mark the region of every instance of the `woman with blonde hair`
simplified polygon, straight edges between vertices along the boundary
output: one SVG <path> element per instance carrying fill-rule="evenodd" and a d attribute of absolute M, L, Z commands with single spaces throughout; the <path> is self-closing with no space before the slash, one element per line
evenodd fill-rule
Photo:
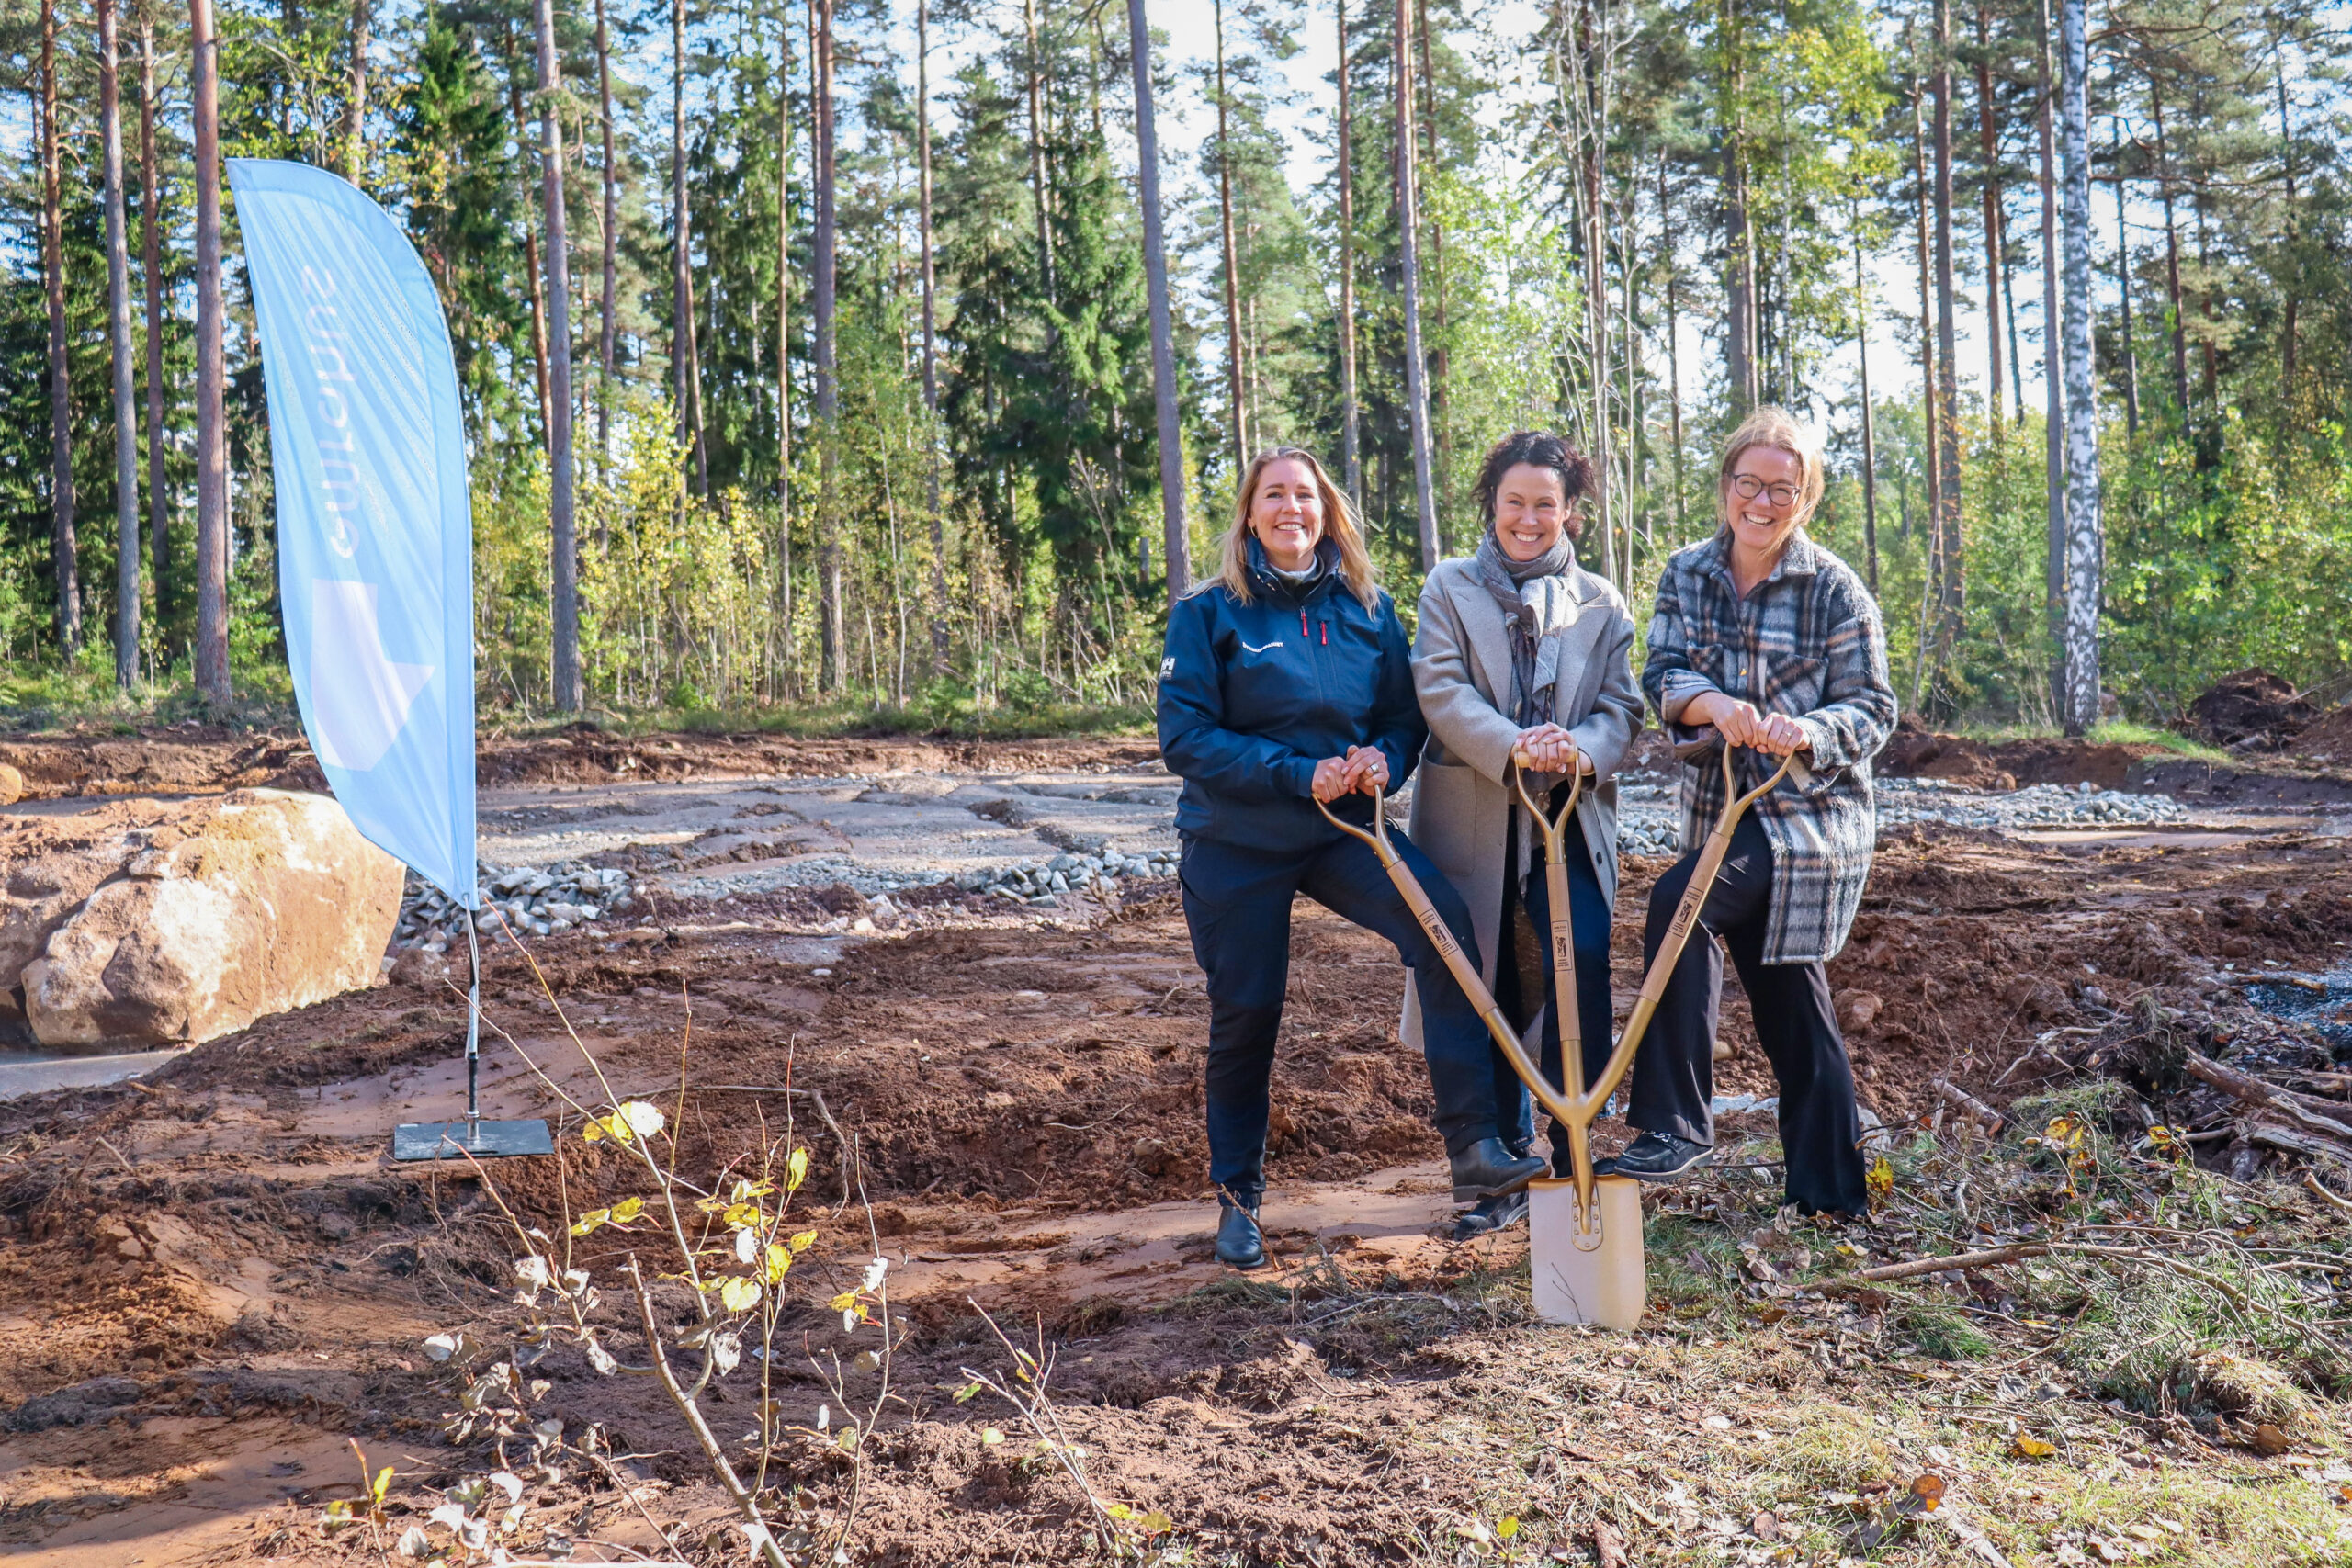
<path fill-rule="evenodd" d="M 1434 1122 L 1446 1142 L 1457 1201 L 1474 1201 L 1518 1190 L 1544 1168 L 1542 1159 L 1513 1156 L 1502 1142 L 1486 1027 L 1370 849 L 1327 820 L 1317 804 L 1368 827 L 1374 793 L 1403 783 L 1425 740 L 1404 631 L 1389 597 L 1376 586 L 1351 507 L 1311 454 L 1287 446 L 1261 454 L 1243 475 L 1218 573 L 1171 608 L 1159 683 L 1158 727 L 1164 764 L 1184 780 L 1177 809 L 1183 908 L 1211 1006 L 1204 1105 L 1213 1179 L 1221 1202 L 1216 1256 L 1244 1269 L 1266 1260 L 1258 1213 L 1263 1192 L 1270 1077 L 1286 986 L 1292 899 L 1301 893 L 1392 942 L 1413 973 L 1435 1103 Z M 1451 886 L 1402 834 L 1394 841 L 1474 964 L 1478 958 L 1468 911 Z"/>
<path fill-rule="evenodd" d="M 1682 756 L 1682 858 L 1653 886 L 1648 910 L 1645 962 L 1657 953 L 1690 878 L 1701 842 L 1724 804 L 1720 747 L 1750 749 L 1736 760 L 1747 789 L 1793 752 L 1806 764 L 1754 805 L 1739 824 L 1699 921 L 1729 950 L 1780 1088 L 1779 1123 L 1786 1161 L 1786 1200 L 1805 1213 L 1865 1213 L 1868 1204 L 1852 1071 L 1835 1016 L 1825 965 L 1843 946 L 1868 876 L 1876 835 L 1871 762 L 1897 717 L 1879 608 L 1858 575 L 1804 532 L 1825 491 L 1824 458 L 1818 439 L 1781 408 L 1753 411 L 1727 439 L 1718 470 L 1718 532 L 1670 558 L 1659 582 L 1642 679 L 1645 691 Z M 1669 1181 L 1712 1158 L 1712 1055 L 1724 964 L 1714 941 L 1696 940 L 1684 946 L 1634 1068 L 1629 1122 L 1642 1134 L 1613 1164 L 1619 1175 Z"/>

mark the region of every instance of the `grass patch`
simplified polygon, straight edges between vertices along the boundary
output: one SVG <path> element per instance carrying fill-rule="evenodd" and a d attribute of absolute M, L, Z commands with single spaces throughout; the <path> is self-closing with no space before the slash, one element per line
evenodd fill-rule
<path fill-rule="evenodd" d="M 2227 751 L 2204 741 L 2165 728 L 2127 720 L 2117 720 L 2095 726 L 2086 737 L 2094 743 L 2155 746 L 2195 760 L 2220 762 L 2232 761 Z"/>

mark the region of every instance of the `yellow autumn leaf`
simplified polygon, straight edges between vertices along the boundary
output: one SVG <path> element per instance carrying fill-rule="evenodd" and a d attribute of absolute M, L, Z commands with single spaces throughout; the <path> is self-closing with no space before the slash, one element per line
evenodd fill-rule
<path fill-rule="evenodd" d="M 830 1304 L 830 1310 L 840 1312 L 846 1312 L 854 1310 L 858 1303 L 858 1293 L 853 1290 L 843 1292 L 833 1298 Z"/>
<path fill-rule="evenodd" d="M 620 1105 L 613 1121 L 625 1125 L 639 1137 L 650 1137 L 661 1133 L 666 1124 L 664 1116 L 658 1107 L 645 1101 L 632 1100 Z"/>
<path fill-rule="evenodd" d="M 761 1287 L 752 1280 L 738 1277 L 729 1277 L 720 1285 L 720 1295 L 723 1307 L 729 1312 L 746 1311 L 756 1305 L 761 1298 Z"/>
<path fill-rule="evenodd" d="M 993 1447 L 1001 1444 L 1005 1440 L 1003 1432 L 999 1428 L 991 1427 L 984 1427 L 980 1434 L 980 1439 L 984 1445 Z"/>
<path fill-rule="evenodd" d="M 613 1206 L 609 1213 L 610 1224 L 626 1224 L 639 1217 L 643 1212 L 644 1201 L 641 1197 L 630 1197 Z"/>
<path fill-rule="evenodd" d="M 788 1245 L 792 1252 L 797 1255 L 807 1250 L 813 1243 L 817 1237 L 817 1233 L 812 1230 L 794 1234 L 788 1239 Z"/>
<path fill-rule="evenodd" d="M 597 1209 L 582 1214 L 570 1228 L 570 1234 L 574 1236 L 584 1236 L 609 1221 L 612 1212 L 607 1209 Z"/>
<path fill-rule="evenodd" d="M 734 1229 L 750 1230 L 758 1228 L 764 1217 L 760 1209 L 754 1204 L 738 1203 L 729 1207 L 722 1216 L 723 1223 Z"/>
<path fill-rule="evenodd" d="M 1894 1172 L 1890 1161 L 1883 1155 L 1876 1158 L 1866 1173 L 1866 1186 L 1871 1199 L 1883 1199 L 1890 1192 L 1894 1182 Z"/>
<path fill-rule="evenodd" d="M 2055 1446 L 2048 1441 L 2021 1434 L 2012 1438 L 2010 1451 L 2016 1457 L 2033 1459 L 2048 1458 L 2056 1452 Z"/>
<path fill-rule="evenodd" d="M 1516 1516 L 1505 1516 L 1498 1520 L 1494 1528 L 1496 1535 L 1504 1541 L 1508 1541 L 1514 1538 L 1520 1529 L 1520 1522 Z"/>
<path fill-rule="evenodd" d="M 809 1156 L 807 1148 L 795 1148 L 787 1157 L 786 1190 L 789 1191 L 796 1190 L 805 1179 L 809 1165 Z"/>
<path fill-rule="evenodd" d="M 792 1262 L 792 1254 L 786 1247 L 771 1242 L 765 1248 L 765 1265 L 767 1282 L 773 1285 L 780 1281 L 788 1270 Z"/>

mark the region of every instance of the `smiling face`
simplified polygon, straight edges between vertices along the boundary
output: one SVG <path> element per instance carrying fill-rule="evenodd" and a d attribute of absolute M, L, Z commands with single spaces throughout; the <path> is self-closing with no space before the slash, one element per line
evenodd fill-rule
<path fill-rule="evenodd" d="M 1573 505 L 1566 497 L 1561 474 L 1551 467 L 1522 463 L 1506 468 L 1495 491 L 1494 532 L 1506 557 L 1519 562 L 1532 561 L 1553 548 L 1575 513 Z"/>
<path fill-rule="evenodd" d="M 1736 545 L 1762 558 L 1776 558 L 1805 515 L 1804 464 L 1798 457 L 1777 446 L 1751 446 L 1739 453 L 1726 484 L 1724 499 Z"/>
<path fill-rule="evenodd" d="M 1275 458 L 1260 468 L 1250 501 L 1249 525 L 1272 565 L 1287 572 L 1304 570 L 1312 561 L 1316 547 L 1326 532 L 1323 499 L 1313 470 L 1296 458 Z"/>

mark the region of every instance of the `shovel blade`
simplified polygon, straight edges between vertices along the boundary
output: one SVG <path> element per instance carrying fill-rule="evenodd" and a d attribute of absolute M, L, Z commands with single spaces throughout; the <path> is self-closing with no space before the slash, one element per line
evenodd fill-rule
<path fill-rule="evenodd" d="M 397 1161 L 458 1160 L 545 1156 L 553 1153 L 551 1134 L 545 1120 L 499 1121 L 483 1120 L 470 1124 L 461 1122 L 396 1125 L 392 1157 Z"/>
<path fill-rule="evenodd" d="M 1577 1249 L 1577 1196 L 1574 1183 L 1566 1179 L 1539 1179 L 1530 1184 L 1531 1267 L 1534 1309 L 1543 1321 L 1557 1324 L 1593 1324 L 1623 1331 L 1636 1326 L 1646 1305 L 1646 1279 L 1639 1184 L 1627 1177 L 1602 1177 L 1596 1182 L 1596 1197 L 1603 1223 L 1600 1247 L 1589 1251 Z"/>

